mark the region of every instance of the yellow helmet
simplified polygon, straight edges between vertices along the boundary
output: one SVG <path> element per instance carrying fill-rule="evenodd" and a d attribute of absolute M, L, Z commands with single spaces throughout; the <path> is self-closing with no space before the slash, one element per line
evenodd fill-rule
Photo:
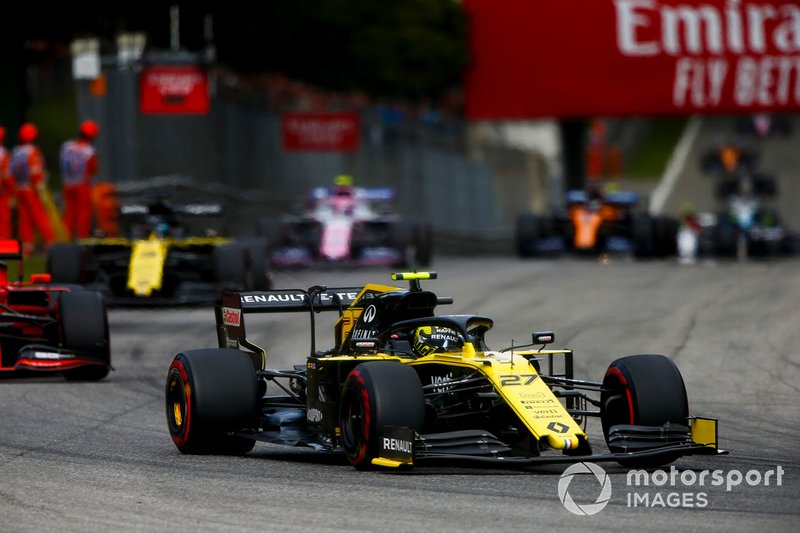
<path fill-rule="evenodd" d="M 339 175 L 334 178 L 334 185 L 338 187 L 339 186 L 353 186 L 353 180 L 352 176 L 348 175 Z"/>
<path fill-rule="evenodd" d="M 444 353 L 461 352 L 464 345 L 464 340 L 461 334 L 452 328 L 439 326 L 423 326 L 416 329 L 414 333 L 413 344 L 413 352 L 419 357 L 425 356 L 434 353 Z"/>

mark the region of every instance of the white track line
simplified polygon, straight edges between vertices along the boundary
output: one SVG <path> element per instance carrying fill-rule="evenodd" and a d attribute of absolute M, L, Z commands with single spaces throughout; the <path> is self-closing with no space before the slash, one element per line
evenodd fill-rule
<path fill-rule="evenodd" d="M 650 199 L 649 210 L 651 214 L 660 214 L 678 179 L 685 165 L 686 160 L 699 133 L 702 125 L 702 118 L 699 116 L 692 116 L 686 126 L 679 141 L 672 154 L 659 184 L 653 192 Z"/>

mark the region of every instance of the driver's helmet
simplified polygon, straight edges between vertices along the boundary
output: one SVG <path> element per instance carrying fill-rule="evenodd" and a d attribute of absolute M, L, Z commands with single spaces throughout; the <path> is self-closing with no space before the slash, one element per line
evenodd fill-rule
<path fill-rule="evenodd" d="M 162 216 L 148 215 L 141 226 L 141 233 L 146 234 L 153 233 L 160 237 L 166 236 L 170 230 L 170 226 Z"/>
<path fill-rule="evenodd" d="M 422 326 L 415 330 L 413 338 L 413 350 L 416 355 L 420 357 L 429 355 L 433 353 L 446 353 L 461 352 L 464 345 L 464 340 L 461 334 L 452 328 L 439 326 Z"/>
<path fill-rule="evenodd" d="M 334 185 L 333 192 L 335 196 L 353 196 L 355 189 L 353 179 L 350 175 L 337 175 L 334 180 Z"/>

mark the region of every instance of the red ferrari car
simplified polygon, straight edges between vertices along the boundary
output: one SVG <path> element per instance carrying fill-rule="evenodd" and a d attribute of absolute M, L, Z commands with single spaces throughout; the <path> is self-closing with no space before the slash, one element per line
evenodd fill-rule
<path fill-rule="evenodd" d="M 22 272 L 22 256 L 19 240 L 0 240 L 0 377 L 16 374 L 45 372 L 62 374 L 67 380 L 98 380 L 106 377 L 111 368 L 109 330 L 105 300 L 100 293 L 83 289 L 77 285 L 52 284 L 50 274 L 32 274 L 28 280 L 9 281 L 6 261 L 13 260 L 19 261 L 19 271 Z"/>

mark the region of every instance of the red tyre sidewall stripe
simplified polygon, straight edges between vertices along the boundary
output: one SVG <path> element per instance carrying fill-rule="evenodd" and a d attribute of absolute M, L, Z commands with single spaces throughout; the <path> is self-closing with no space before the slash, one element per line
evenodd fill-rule
<path fill-rule="evenodd" d="M 186 408 L 186 412 L 184 418 L 184 422 L 181 427 L 182 430 L 180 435 L 171 435 L 173 440 L 177 446 L 182 447 L 186 444 L 190 433 L 191 417 L 191 388 L 189 382 L 188 374 L 182 362 L 176 359 L 172 363 L 169 370 L 176 369 L 179 373 L 183 383 Z"/>
<path fill-rule="evenodd" d="M 357 456 L 353 460 L 353 464 L 360 464 L 365 459 L 367 452 L 367 447 L 370 437 L 371 415 L 371 411 L 369 395 L 365 386 L 365 382 L 363 377 L 359 371 L 354 370 L 352 374 L 358 385 L 361 393 L 362 411 L 363 433 L 360 442 Z"/>
<path fill-rule="evenodd" d="M 635 424 L 634 413 L 634 409 L 630 387 L 627 379 L 620 369 L 616 367 L 611 367 L 607 369 L 607 374 L 613 375 L 619 380 L 624 387 L 628 403 L 629 413 L 629 422 L 631 425 Z"/>

